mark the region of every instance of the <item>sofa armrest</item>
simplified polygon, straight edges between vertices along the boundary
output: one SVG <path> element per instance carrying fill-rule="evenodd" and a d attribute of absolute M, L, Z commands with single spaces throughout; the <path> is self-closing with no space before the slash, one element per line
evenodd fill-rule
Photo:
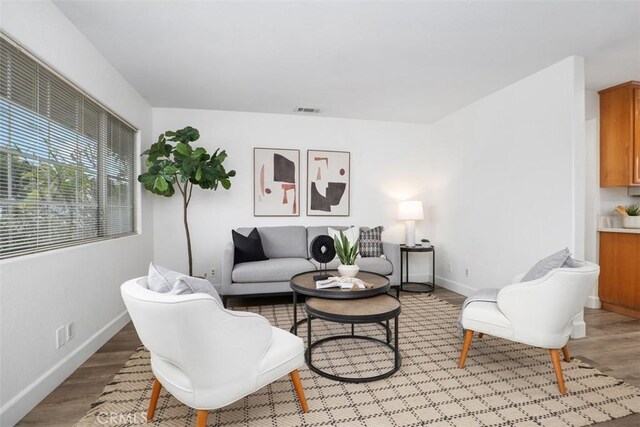
<path fill-rule="evenodd" d="M 235 248 L 233 243 L 229 242 L 225 247 L 223 253 L 221 268 L 221 279 L 222 291 L 223 295 L 228 294 L 232 283 L 232 273 L 234 266 L 234 252 Z"/>
<path fill-rule="evenodd" d="M 393 243 L 383 242 L 383 253 L 392 264 L 393 268 L 390 277 L 390 285 L 393 287 L 400 286 L 400 264 L 401 260 L 400 253 L 400 244 Z"/>

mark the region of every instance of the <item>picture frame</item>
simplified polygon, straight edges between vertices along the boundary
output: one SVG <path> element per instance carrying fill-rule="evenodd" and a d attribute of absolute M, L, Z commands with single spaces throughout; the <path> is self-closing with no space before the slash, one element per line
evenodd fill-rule
<path fill-rule="evenodd" d="M 300 216 L 300 150 L 296 149 L 264 148 L 254 147 L 253 153 L 254 161 L 254 216 L 258 217 L 265 216 Z"/>
<path fill-rule="evenodd" d="M 344 151 L 320 150 L 307 150 L 307 216 L 350 216 L 350 152 Z"/>

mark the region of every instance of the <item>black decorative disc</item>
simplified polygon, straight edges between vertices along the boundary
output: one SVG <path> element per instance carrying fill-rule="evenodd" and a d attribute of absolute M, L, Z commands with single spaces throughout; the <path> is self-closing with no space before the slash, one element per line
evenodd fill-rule
<path fill-rule="evenodd" d="M 310 251 L 313 259 L 320 263 L 327 263 L 334 259 L 336 255 L 335 247 L 333 238 L 327 235 L 320 235 L 315 237 L 311 243 Z"/>

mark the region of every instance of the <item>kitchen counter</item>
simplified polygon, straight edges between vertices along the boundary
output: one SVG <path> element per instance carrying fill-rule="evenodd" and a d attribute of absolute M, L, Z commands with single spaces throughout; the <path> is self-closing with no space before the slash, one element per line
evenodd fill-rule
<path fill-rule="evenodd" d="M 600 228 L 599 227 L 598 232 L 617 233 L 625 233 L 636 234 L 640 234 L 640 229 L 634 228 Z"/>

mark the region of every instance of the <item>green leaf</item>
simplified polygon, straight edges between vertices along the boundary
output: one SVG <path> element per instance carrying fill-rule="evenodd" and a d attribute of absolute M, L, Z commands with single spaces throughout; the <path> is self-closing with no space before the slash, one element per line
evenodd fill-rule
<path fill-rule="evenodd" d="M 191 148 L 188 144 L 180 142 L 176 145 L 175 150 L 176 151 L 180 154 L 185 156 L 189 156 L 191 152 Z"/>
<path fill-rule="evenodd" d="M 154 183 L 154 187 L 161 192 L 165 192 L 168 188 L 168 184 L 166 180 L 162 177 L 158 175 L 155 179 Z"/>
<path fill-rule="evenodd" d="M 202 168 L 198 167 L 196 171 L 195 176 L 196 181 L 200 181 L 202 177 Z"/>

